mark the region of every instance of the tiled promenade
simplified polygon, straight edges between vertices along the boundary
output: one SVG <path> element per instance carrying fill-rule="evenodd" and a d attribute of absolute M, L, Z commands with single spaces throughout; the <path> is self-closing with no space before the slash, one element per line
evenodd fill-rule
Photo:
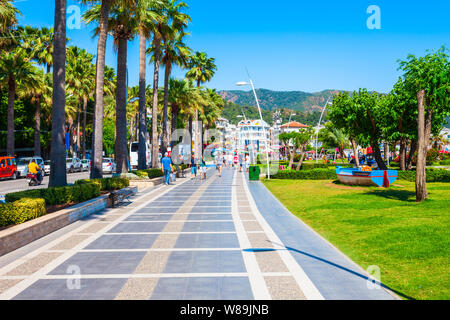
<path fill-rule="evenodd" d="M 226 169 L 220 178 L 214 170 L 209 170 L 207 181 L 179 179 L 174 186 L 162 186 L 149 190 L 145 190 L 132 199 L 132 204 L 103 212 L 46 237 L 33 244 L 0 258 L 0 299 L 167 299 L 209 299 L 231 300 L 246 299 L 302 299 L 347 298 L 336 296 L 324 296 L 303 269 L 297 258 L 284 245 L 278 235 L 283 236 L 283 232 L 275 232 L 260 212 L 243 174 Z M 392 298 L 385 290 L 383 295 L 373 295 L 375 299 Z M 332 284 L 334 274 L 322 275 L 329 278 Z"/>

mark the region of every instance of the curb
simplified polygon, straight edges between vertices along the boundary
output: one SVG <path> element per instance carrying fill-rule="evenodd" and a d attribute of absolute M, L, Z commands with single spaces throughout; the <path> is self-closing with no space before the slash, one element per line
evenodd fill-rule
<path fill-rule="evenodd" d="M 0 231 L 0 257 L 28 244 L 68 225 L 91 215 L 112 206 L 111 200 L 108 194 L 101 196 L 56 212 L 45 215 L 8 228 Z M 116 191 L 131 191 L 134 196 L 138 191 L 137 187 L 132 186 Z"/>

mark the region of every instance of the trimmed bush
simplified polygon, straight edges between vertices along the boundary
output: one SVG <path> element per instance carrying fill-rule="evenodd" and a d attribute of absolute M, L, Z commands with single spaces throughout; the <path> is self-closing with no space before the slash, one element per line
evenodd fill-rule
<path fill-rule="evenodd" d="M 429 182 L 450 182 L 450 171 L 443 169 L 427 169 L 426 172 L 426 181 Z M 414 182 L 416 178 L 416 172 L 414 171 L 398 171 L 398 179 L 400 180 L 404 180 Z"/>
<path fill-rule="evenodd" d="M 7 203 L 12 203 L 26 198 L 37 199 L 44 199 L 46 205 L 54 205 L 77 202 L 83 202 L 99 196 L 100 194 L 100 184 L 96 183 L 83 183 L 64 187 L 55 187 L 44 189 L 37 189 L 18 192 L 6 194 L 5 199 Z"/>
<path fill-rule="evenodd" d="M 0 204 L 0 226 L 2 227 L 12 225 L 16 225 L 35 218 L 42 216 L 46 214 L 45 204 L 45 200 L 41 199 L 23 198 L 23 199 L 10 203 Z"/>
<path fill-rule="evenodd" d="M 311 180 L 330 180 L 337 179 L 336 173 L 334 169 L 328 169 L 318 168 L 320 169 L 302 170 L 298 171 L 294 170 L 288 170 L 280 171 L 276 174 L 271 176 L 271 178 L 276 179 L 288 179 Z"/>
<path fill-rule="evenodd" d="M 129 180 L 125 178 L 103 178 L 99 179 L 87 179 L 79 180 L 75 182 L 75 185 L 94 184 L 99 185 L 101 191 L 111 191 L 120 189 L 125 188 L 129 186 Z"/>
<path fill-rule="evenodd" d="M 157 168 L 152 168 L 154 169 L 138 170 L 130 172 L 140 177 L 147 177 L 150 179 L 160 177 L 162 177 L 164 174 L 161 169 Z"/>

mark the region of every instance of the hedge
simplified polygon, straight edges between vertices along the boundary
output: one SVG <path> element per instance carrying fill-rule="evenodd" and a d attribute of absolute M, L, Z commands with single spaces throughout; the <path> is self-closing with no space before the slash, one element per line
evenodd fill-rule
<path fill-rule="evenodd" d="M 162 177 L 164 174 L 161 169 L 157 168 L 152 168 L 154 169 L 138 170 L 129 172 L 132 173 L 138 176 L 139 177 L 147 177 L 150 179 L 160 177 Z"/>
<path fill-rule="evenodd" d="M 295 170 L 286 170 L 280 171 L 276 174 L 271 176 L 271 178 L 276 179 L 288 179 L 311 180 L 324 180 L 337 179 L 336 171 L 330 169 L 318 168 L 320 169 L 302 170 L 297 171 Z"/>
<path fill-rule="evenodd" d="M 42 216 L 46 214 L 45 201 L 44 199 L 21 198 L 21 200 L 10 203 L 0 204 L 0 227 L 12 225 L 16 225 L 35 218 Z"/>
<path fill-rule="evenodd" d="M 12 203 L 26 198 L 37 199 L 44 199 L 46 205 L 54 205 L 77 202 L 83 202 L 99 196 L 100 194 L 100 185 L 95 183 L 87 183 L 83 184 L 61 187 L 55 187 L 44 189 L 39 189 L 29 190 L 6 194 L 5 199 L 7 203 Z"/>
<path fill-rule="evenodd" d="M 429 182 L 450 182 L 450 171 L 449 171 L 445 169 L 433 169 L 429 168 L 431 169 L 426 169 L 426 181 Z M 416 178 L 416 172 L 414 171 L 398 171 L 398 179 L 400 180 L 404 180 L 414 182 Z"/>
<path fill-rule="evenodd" d="M 129 180 L 125 178 L 103 178 L 99 179 L 84 179 L 76 181 L 75 184 L 76 185 L 95 184 L 99 186 L 101 191 L 110 191 L 117 190 L 125 188 L 129 186 Z"/>

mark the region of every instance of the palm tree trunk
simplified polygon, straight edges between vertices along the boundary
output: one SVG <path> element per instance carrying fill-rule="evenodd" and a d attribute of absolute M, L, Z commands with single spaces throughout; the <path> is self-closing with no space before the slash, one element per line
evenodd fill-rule
<path fill-rule="evenodd" d="M 35 121 L 34 142 L 34 152 L 35 156 L 41 156 L 41 148 L 40 137 L 41 109 L 41 96 L 36 96 L 36 100 Z"/>
<path fill-rule="evenodd" d="M 169 142 L 168 121 L 168 95 L 169 79 L 171 71 L 171 67 L 170 63 L 167 63 L 165 67 L 164 89 L 164 103 L 163 112 L 162 133 L 162 153 L 165 153 L 167 150 Z"/>
<path fill-rule="evenodd" d="M 87 115 L 87 106 L 88 100 L 87 96 L 84 96 L 83 98 L 84 102 L 83 109 L 83 119 L 82 138 L 82 159 L 85 159 L 86 155 L 86 133 Z"/>
<path fill-rule="evenodd" d="M 193 154 L 192 146 L 193 142 L 193 118 L 192 116 L 193 115 L 189 116 L 188 122 L 188 126 L 190 137 L 190 147 L 189 147 L 191 150 L 191 154 Z"/>
<path fill-rule="evenodd" d="M 119 36 L 118 42 L 117 71 L 116 105 L 116 129 L 115 154 L 117 169 L 116 167 L 117 173 L 128 173 L 127 154 L 127 129 L 126 106 L 126 83 L 127 43 L 127 39 Z"/>
<path fill-rule="evenodd" d="M 95 106 L 94 112 L 93 125 L 91 163 L 92 164 L 90 176 L 91 179 L 98 178 L 102 178 L 103 139 L 103 106 L 104 84 L 105 55 L 109 12 L 112 0 L 103 0 L 101 3 L 101 12 L 99 28 L 99 35 L 97 51 L 96 72 Z"/>
<path fill-rule="evenodd" d="M 177 129 L 177 125 L 178 111 L 179 110 L 177 106 L 175 105 L 171 105 L 171 131 L 173 132 Z M 176 141 L 171 141 L 170 144 L 172 151 L 176 143 Z M 184 140 L 183 138 L 183 142 L 184 144 Z"/>
<path fill-rule="evenodd" d="M 53 63 L 53 81 L 52 112 L 52 126 L 51 149 L 51 172 L 49 182 L 49 187 L 63 186 L 67 185 L 66 166 L 65 137 L 65 70 L 66 38 L 66 0 L 55 0 L 54 42 Z"/>
<path fill-rule="evenodd" d="M 11 73 L 8 81 L 8 105 L 7 128 L 7 156 L 14 156 L 15 143 L 14 134 L 14 113 L 15 93 L 15 89 L 16 85 L 15 78 Z"/>
<path fill-rule="evenodd" d="M 81 98 L 79 101 L 77 112 L 77 141 L 76 145 L 77 147 L 76 154 L 77 152 L 77 157 L 79 157 L 79 155 L 81 147 L 80 135 L 81 121 Z"/>
<path fill-rule="evenodd" d="M 142 32 L 140 33 L 139 52 L 139 134 L 138 141 L 139 145 L 138 154 L 138 169 L 140 170 L 147 169 L 147 163 L 146 156 L 147 152 L 146 148 L 147 134 L 147 120 L 146 101 L 146 97 L 145 93 L 146 89 L 146 83 L 145 79 L 146 75 L 146 39 Z"/>
<path fill-rule="evenodd" d="M 157 124 L 158 102 L 158 87 L 159 75 L 160 55 L 160 51 L 161 41 L 159 37 L 155 35 L 154 38 L 154 49 L 155 47 L 154 55 L 155 59 L 154 66 L 154 73 L 153 94 L 152 117 L 152 168 L 157 168 L 158 166 L 159 159 L 158 155 L 159 151 L 159 139 L 157 129 Z"/>
<path fill-rule="evenodd" d="M 416 190 L 416 202 L 422 202 L 428 197 L 426 185 L 426 149 L 425 124 L 425 92 L 426 91 L 422 90 L 417 93 L 418 109 L 418 151 L 416 173 L 416 180 L 415 184 Z"/>

